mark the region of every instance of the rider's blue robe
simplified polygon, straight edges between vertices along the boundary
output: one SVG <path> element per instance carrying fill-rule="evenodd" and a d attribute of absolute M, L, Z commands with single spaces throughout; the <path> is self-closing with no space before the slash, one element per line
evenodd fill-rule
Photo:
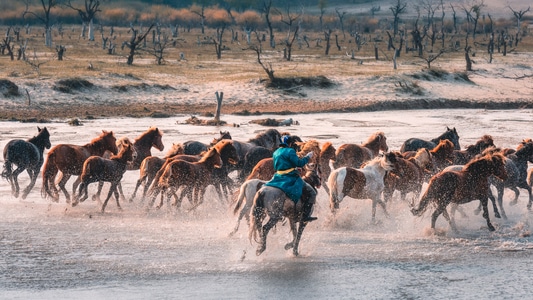
<path fill-rule="evenodd" d="M 299 167 L 303 167 L 309 162 L 309 157 L 299 158 L 294 149 L 286 147 L 279 147 L 273 154 L 273 159 L 274 169 L 276 172 L 272 179 L 264 185 L 276 187 L 284 191 L 290 199 L 297 203 L 301 197 L 304 184 L 304 182 L 300 176 L 299 172 L 294 168 Z"/>

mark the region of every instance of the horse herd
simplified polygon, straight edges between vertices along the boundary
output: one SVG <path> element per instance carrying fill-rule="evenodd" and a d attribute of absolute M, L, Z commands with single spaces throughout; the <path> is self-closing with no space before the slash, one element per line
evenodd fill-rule
<path fill-rule="evenodd" d="M 142 185 L 142 198 L 147 200 L 150 208 L 160 195 L 159 208 L 166 203 L 179 207 L 186 196 L 193 210 L 202 204 L 207 186 L 213 185 L 221 201 L 234 197 L 234 213 L 238 214 L 237 223 L 231 234 L 237 232 L 242 218 L 246 218 L 249 224 L 249 237 L 260 244 L 255 254 L 260 255 L 266 248 L 266 239 L 269 229 L 282 219 L 288 219 L 293 233 L 293 240 L 285 246 L 298 256 L 298 244 L 306 223 L 300 222 L 301 208 L 290 201 L 286 201 L 283 193 L 277 190 L 266 192 L 261 188 L 274 174 L 272 154 L 279 145 L 280 137 L 285 134 L 271 128 L 244 142 L 233 140 L 229 132 L 223 132 L 208 145 L 197 141 L 174 144 L 163 159 L 151 155 L 151 147 L 163 151 L 162 132 L 153 126 L 132 141 L 127 138 L 117 139 L 112 131 L 105 131 L 85 145 L 59 144 L 51 147 L 50 134 L 46 128 L 38 128 L 38 134 L 26 141 L 18 139 L 9 141 L 3 149 L 4 167 L 1 175 L 10 183 L 13 197 L 19 197 L 18 175 L 26 170 L 30 177 L 30 183 L 22 192 L 21 198 L 26 198 L 34 186 L 42 167 L 42 196 L 55 202 L 59 202 L 59 191 L 63 192 L 67 202 L 74 206 L 88 198 L 88 185 L 98 181 L 98 190 L 92 200 L 98 199 L 104 182 L 112 184 L 100 209 L 103 213 L 109 199 L 114 196 L 118 207 L 125 198 L 120 183 L 126 170 L 139 170 L 140 175 L 129 201 L 133 201 Z M 455 128 L 447 128 L 443 134 L 431 140 L 412 138 L 405 141 L 399 151 L 390 151 L 384 132 L 373 133 L 364 144 L 343 144 L 335 148 L 331 142 L 320 143 L 315 140 L 302 141 L 298 136 L 290 135 L 292 145 L 300 156 L 313 152 L 313 159 L 301 172 L 303 179 L 316 189 L 323 186 L 329 197 L 330 210 L 334 216 L 344 197 L 372 200 L 372 221 L 375 217 L 378 204 L 387 216 L 386 204 L 391 201 L 394 192 L 398 191 L 402 200 L 407 202 L 413 214 L 420 217 L 432 202 L 436 207 L 431 217 L 431 227 L 435 228 L 436 219 L 442 214 L 455 231 L 454 212 L 462 209 L 458 205 L 478 200 L 489 230 L 495 230 L 489 219 L 488 200 L 492 201 L 495 216 L 506 218 L 502 203 L 504 188 L 515 191 L 515 204 L 519 195 L 519 188 L 526 189 L 529 195 L 528 210 L 532 205 L 533 169 L 528 172 L 528 162 L 533 163 L 533 140 L 525 139 L 514 149 L 496 147 L 491 136 L 485 134 L 476 143 L 461 150 L 458 133 Z M 72 175 L 76 176 L 71 195 L 65 185 Z M 427 187 L 421 197 L 422 187 L 426 182 Z M 493 196 L 491 186 L 495 187 L 497 195 Z M 408 194 L 412 194 L 411 201 L 406 200 Z M 45 157 L 44 148 L 50 149 Z M 234 171 L 238 172 L 236 176 L 229 176 Z M 450 215 L 446 209 L 451 206 Z M 263 224 L 267 216 L 268 222 Z"/>

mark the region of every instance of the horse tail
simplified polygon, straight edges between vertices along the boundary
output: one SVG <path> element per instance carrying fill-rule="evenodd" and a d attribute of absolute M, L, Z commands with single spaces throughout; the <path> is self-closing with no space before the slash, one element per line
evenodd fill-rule
<path fill-rule="evenodd" d="M 235 205 L 233 213 L 236 214 L 239 210 L 242 204 L 246 194 L 246 190 L 248 183 L 246 182 L 244 182 L 241 186 L 239 190 L 239 194 L 237 199 L 237 203 Z"/>
<path fill-rule="evenodd" d="M 58 171 L 55 161 L 55 153 L 53 152 L 49 152 L 47 159 L 43 167 L 42 175 L 43 179 L 43 183 L 41 191 L 41 195 L 44 199 L 48 196 L 49 196 L 53 198 L 54 196 L 52 193 L 50 186 L 50 183 L 54 184 L 54 180 L 56 175 Z"/>
<path fill-rule="evenodd" d="M 448 198 L 452 195 L 448 195 L 454 192 L 456 183 L 453 176 L 451 172 L 444 172 L 438 174 L 431 179 L 425 192 L 422 196 L 418 206 L 418 208 L 412 207 L 411 211 L 413 215 L 417 216 L 421 216 L 426 210 L 429 204 L 432 200 Z"/>
<path fill-rule="evenodd" d="M 4 179 L 10 180 L 10 179 L 12 175 L 12 165 L 8 158 L 7 157 L 3 166 L 3 170 L 0 176 L 6 178 Z"/>
<path fill-rule="evenodd" d="M 258 242 L 257 238 L 262 228 L 262 223 L 264 215 L 264 194 L 263 189 L 260 189 L 255 195 L 253 202 L 253 205 L 250 212 L 249 238 L 252 243 L 252 239 L 257 242 Z"/>

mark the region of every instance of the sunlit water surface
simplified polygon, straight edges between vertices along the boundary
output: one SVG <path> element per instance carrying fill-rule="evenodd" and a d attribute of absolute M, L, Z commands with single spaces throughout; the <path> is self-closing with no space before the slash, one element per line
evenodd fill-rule
<path fill-rule="evenodd" d="M 298 258 L 282 248 L 290 239 L 288 225 L 279 224 L 269 236 L 267 250 L 260 256 L 255 255 L 256 243 L 250 243 L 245 221 L 236 235 L 229 237 L 236 220 L 230 205 L 220 200 L 212 188 L 208 189 L 205 203 L 193 212 L 188 212 L 189 203 L 185 202 L 180 210 L 165 205 L 161 210 L 148 209 L 146 201 L 122 202 L 121 212 L 111 200 L 103 214 L 99 212 L 100 203 L 89 200 L 73 208 L 61 197 L 60 203 L 52 203 L 40 196 L 41 176 L 26 200 L 13 198 L 6 180 L 0 181 L 0 299 L 93 299 L 97 298 L 160 299 L 192 298 L 219 299 L 327 298 L 332 299 L 467 299 L 478 298 L 511 299 L 530 298 L 533 291 L 533 239 L 530 226 L 533 216 L 526 208 L 527 192 L 522 190 L 517 206 L 509 206 L 512 192 L 506 191 L 504 202 L 508 220 L 496 219 L 490 214 L 497 231 L 489 232 L 482 217 L 473 213 L 478 201 L 463 206 L 466 217 L 457 215 L 458 233 L 453 233 L 443 218 L 439 217 L 436 233 L 429 230 L 431 208 L 421 217 L 412 217 L 407 204 L 397 199 L 388 205 L 389 219 L 378 209 L 376 222 L 370 221 L 371 205 L 369 200 L 344 199 L 336 219 L 331 219 L 326 191 L 320 189 L 315 213 L 320 220 L 309 224 L 304 233 Z M 446 110 L 427 111 L 302 115 L 293 116 L 301 125 L 279 129 L 299 135 L 304 139 L 317 138 L 320 142 L 331 141 L 336 145 L 347 142 L 360 143 L 376 130 L 385 131 L 390 149 L 399 149 L 401 142 L 410 137 L 436 137 L 448 126 L 455 126 L 460 134 L 463 147 L 474 143 L 482 134 L 492 134 L 496 144 L 514 148 L 522 138 L 531 137 L 532 111 L 484 111 Z M 114 119 L 85 121 L 84 126 L 71 127 L 62 122 L 39 124 L 51 130 L 53 145 L 60 143 L 85 144 L 103 129 L 113 130 L 117 136 L 136 137 L 153 124 L 164 131 L 164 144 L 196 139 L 207 143 L 222 130 L 230 130 L 234 139 L 246 140 L 265 128 L 245 123 L 253 117 L 224 117 L 242 125 L 237 128 L 194 127 L 176 124 L 189 116 L 179 116 L 168 119 Z M 10 139 L 34 136 L 37 125 L 1 121 L 0 148 Z M 128 171 L 123 180 L 123 187 L 127 197 L 132 193 L 138 171 Z M 25 173 L 20 176 L 21 187 L 27 186 L 28 178 Z M 163 156 L 164 152 L 154 151 L 154 155 Z"/>

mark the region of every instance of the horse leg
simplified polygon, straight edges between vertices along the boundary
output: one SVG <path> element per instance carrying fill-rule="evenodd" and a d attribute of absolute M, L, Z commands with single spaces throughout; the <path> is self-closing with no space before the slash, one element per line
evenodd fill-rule
<path fill-rule="evenodd" d="M 118 182 L 117 188 L 117 192 L 118 192 L 120 197 L 122 201 L 126 201 L 123 191 L 122 187 L 121 182 Z"/>
<path fill-rule="evenodd" d="M 453 231 L 457 233 L 458 231 L 456 227 L 456 225 L 453 217 L 453 213 L 452 213 L 452 217 L 450 217 L 447 211 L 447 209 L 444 209 L 442 213 L 443 217 L 448 221 L 450 226 Z M 457 207 L 457 204 L 455 204 L 455 207 Z M 452 207 L 452 211 L 453 211 L 453 205 Z"/>
<path fill-rule="evenodd" d="M 433 213 L 431 217 L 431 227 L 433 230 L 435 229 L 436 221 L 438 217 L 445 209 L 446 208 L 439 204 L 435 211 Z"/>
<path fill-rule="evenodd" d="M 104 185 L 104 183 L 103 181 L 99 181 L 98 184 L 98 186 L 96 194 L 92 196 L 92 200 L 95 201 L 101 202 L 101 198 L 100 197 L 102 189 Z"/>
<path fill-rule="evenodd" d="M 81 202 L 85 201 L 88 197 L 88 188 L 89 182 L 83 182 L 83 180 L 79 186 L 78 195 L 74 194 L 72 203 L 71 204 L 73 207 L 80 203 Z M 82 194 L 83 192 L 83 196 Z"/>
<path fill-rule="evenodd" d="M 503 216 L 504 219 L 507 219 L 506 213 L 505 213 L 503 205 L 504 185 L 497 187 L 497 204 L 491 199 L 493 205 L 494 213 L 496 218 L 500 218 Z M 516 192 L 515 193 L 516 199 L 518 198 L 519 192 L 517 188 L 515 187 L 511 187 L 511 189 Z M 498 210 L 498 205 L 501 211 L 501 216 Z"/>
<path fill-rule="evenodd" d="M 141 184 L 146 181 L 147 175 L 143 175 L 137 180 L 136 185 L 132 194 L 130 197 L 130 198 L 129 202 L 133 202 L 134 198 L 135 199 L 137 191 Z M 147 191 L 147 187 L 145 184 L 143 192 L 143 199 L 145 196 Z"/>
<path fill-rule="evenodd" d="M 267 237 L 268 233 L 271 229 L 278 221 L 278 219 L 273 218 L 269 218 L 269 221 L 263 226 L 262 227 L 260 232 L 261 238 L 260 244 L 257 249 L 256 251 L 256 255 L 258 256 L 263 253 L 266 249 L 266 245 Z"/>
<path fill-rule="evenodd" d="M 30 183 L 24 190 L 22 195 L 22 199 L 26 199 L 26 198 L 29 193 L 33 188 L 36 182 L 39 171 L 40 170 L 28 169 L 27 169 L 27 173 L 29 174 L 30 178 Z"/>
<path fill-rule="evenodd" d="M 495 231 L 495 229 L 493 225 L 492 225 L 490 221 L 488 209 L 487 205 L 488 203 L 488 199 L 486 198 L 482 198 L 484 199 L 480 199 L 483 207 L 483 216 L 486 220 L 489 231 Z"/>
<path fill-rule="evenodd" d="M 108 201 L 112 195 L 116 190 L 117 183 L 111 183 L 111 187 L 110 188 L 107 196 L 102 206 L 101 211 L 103 214 L 105 210 L 105 208 L 106 206 Z M 118 203 L 118 196 L 117 198 L 117 205 Z M 119 206 L 120 208 L 120 205 Z"/>
<path fill-rule="evenodd" d="M 18 198 L 20 190 L 20 187 L 18 181 L 18 175 L 22 173 L 24 170 L 25 169 L 21 167 L 17 167 L 11 174 L 11 178 L 12 194 L 15 198 Z"/>
<path fill-rule="evenodd" d="M 122 206 L 121 208 L 119 200 L 120 198 L 119 192 L 117 188 L 115 188 L 114 195 L 116 200 L 117 206 L 118 209 L 121 210 L 122 210 Z"/>
<path fill-rule="evenodd" d="M 74 182 L 73 183 L 73 192 L 74 194 L 76 190 L 81 181 L 81 176 L 78 176 Z"/>
<path fill-rule="evenodd" d="M 306 222 L 299 222 L 298 231 L 296 235 L 296 237 L 293 244 L 293 254 L 294 256 L 298 256 L 299 254 L 299 250 L 298 252 L 299 247 L 299 243 L 304 230 L 307 224 Z"/>
<path fill-rule="evenodd" d="M 58 185 L 59 189 L 63 192 L 66 198 L 66 203 L 70 203 L 70 196 L 65 186 L 67 181 L 69 180 L 71 175 L 69 174 L 65 174 L 63 173 L 60 180 L 57 185 Z"/>

